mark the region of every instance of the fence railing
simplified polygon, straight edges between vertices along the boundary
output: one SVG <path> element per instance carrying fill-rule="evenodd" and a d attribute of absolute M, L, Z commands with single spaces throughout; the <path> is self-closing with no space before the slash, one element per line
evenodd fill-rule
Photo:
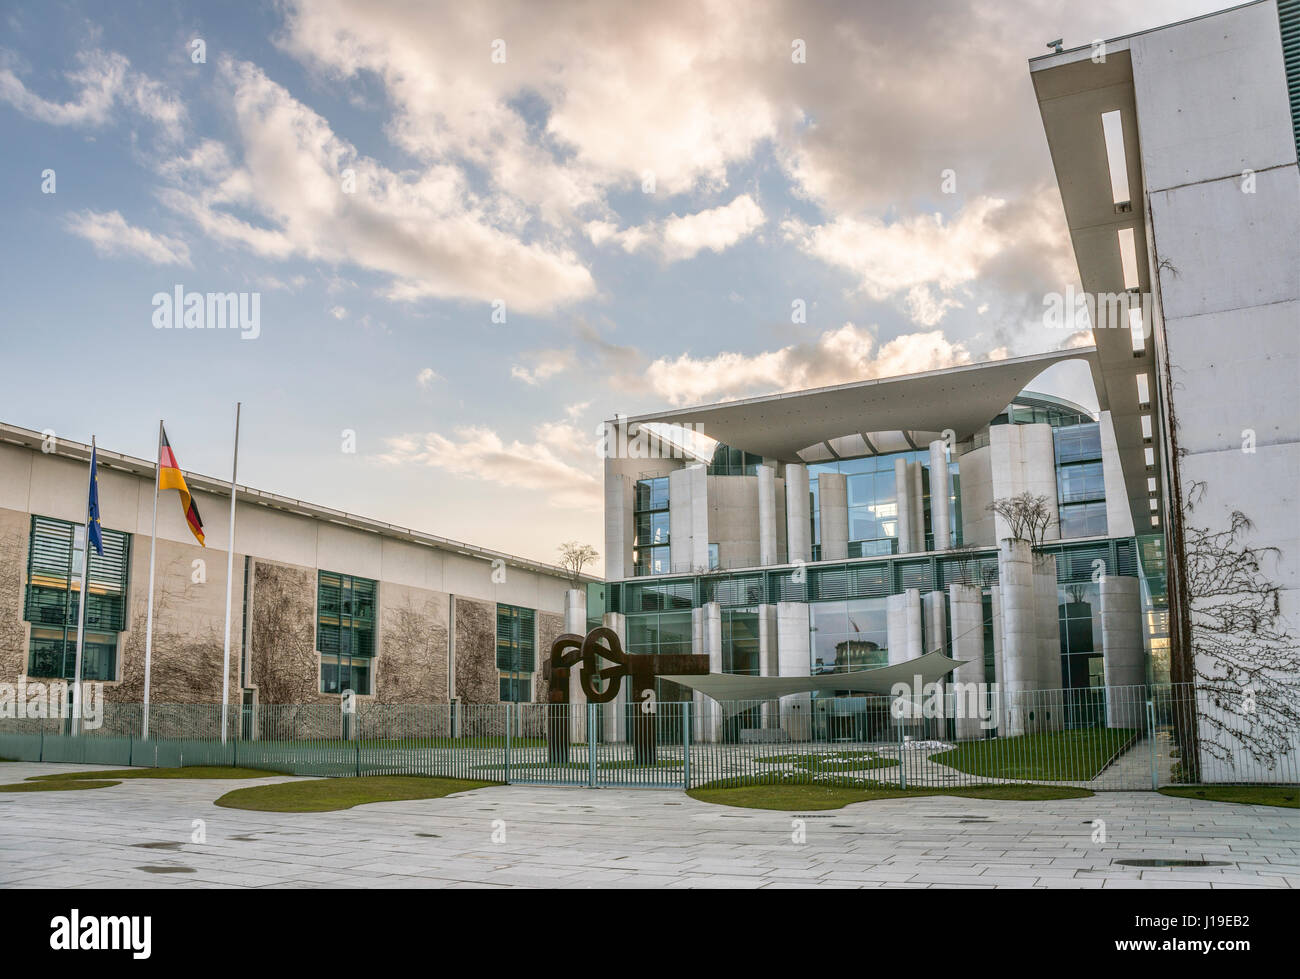
<path fill-rule="evenodd" d="M 684 787 L 772 782 L 933 789 L 1026 782 L 1074 786 L 1096 790 L 1138 790 L 1185 782 L 1300 784 L 1300 731 L 1280 729 L 1276 718 L 1294 716 L 1294 704 L 1283 710 L 1214 688 L 1176 685 L 1030 690 L 938 687 L 907 700 L 886 696 L 813 697 L 805 693 L 767 701 L 717 702 L 697 695 L 693 701 L 625 704 L 358 705 L 348 711 L 335 704 L 239 706 L 230 710 L 223 740 L 220 705 L 151 705 L 146 739 L 142 704 L 107 704 L 74 735 L 70 719 L 58 717 L 0 717 L 0 759 L 130 766 L 228 765 L 313 776 L 422 775 L 506 782 L 594 786 Z"/>

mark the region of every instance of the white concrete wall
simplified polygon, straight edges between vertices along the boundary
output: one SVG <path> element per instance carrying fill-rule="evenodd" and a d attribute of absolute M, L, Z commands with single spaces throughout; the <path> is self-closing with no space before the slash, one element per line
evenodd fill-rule
<path fill-rule="evenodd" d="M 779 602 L 776 607 L 779 676 L 809 676 L 811 661 L 808 605 L 800 602 Z M 780 698 L 781 726 L 794 741 L 803 741 L 809 738 L 811 731 L 811 698 L 809 694 L 798 694 Z"/>
<path fill-rule="evenodd" d="M 844 474 L 824 472 L 818 476 L 819 488 L 818 498 L 820 521 L 820 556 L 822 560 L 842 560 L 847 558 L 848 531 L 847 488 L 847 478 Z"/>
<path fill-rule="evenodd" d="M 1044 536 L 1045 540 L 1060 539 L 1053 435 L 1051 426 L 1045 423 L 1019 425 L 996 425 L 990 427 L 990 464 L 993 500 L 1001 500 L 1026 492 L 1047 497 L 1052 515 L 1051 520 Z M 994 514 L 995 539 L 999 542 L 1010 536 L 1010 528 L 1002 517 Z"/>
<path fill-rule="evenodd" d="M 693 465 L 669 473 L 670 564 L 673 572 L 698 572 L 708 569 L 708 488 L 707 468 L 702 465 Z"/>
<path fill-rule="evenodd" d="M 1142 163 L 1163 323 L 1157 342 L 1173 383 L 1164 423 L 1173 425 L 1173 445 L 1161 446 L 1178 470 L 1183 498 L 1169 502 L 1174 516 L 1191 503 L 1183 533 L 1193 547 L 1219 547 L 1211 537 L 1229 528 L 1234 510 L 1252 521 L 1211 563 L 1230 560 L 1246 547 L 1277 548 L 1278 559 L 1262 562 L 1253 591 L 1277 587 L 1279 615 L 1264 627 L 1280 636 L 1274 643 L 1209 631 L 1189 637 L 1192 648 L 1217 650 L 1197 657 L 1194 670 L 1201 676 L 1234 675 L 1244 663 L 1265 665 L 1267 695 L 1300 701 L 1294 675 L 1280 668 L 1279 648 L 1295 648 L 1300 611 L 1300 419 L 1295 400 L 1300 371 L 1300 185 L 1281 54 L 1276 4 L 1242 7 L 1133 38 L 1131 48 Z M 1188 581 L 1194 630 L 1210 629 L 1222 600 L 1205 581 Z M 1245 774 L 1234 760 L 1202 771 L 1202 778 L 1236 778 Z M 1300 769 L 1300 750 L 1293 741 L 1289 754 L 1279 754 L 1278 763 Z M 1225 735 L 1221 746 L 1233 760 L 1240 756 L 1237 739 Z M 1253 434 L 1254 452 L 1242 451 Z"/>
<path fill-rule="evenodd" d="M 1110 411 L 1100 411 L 1098 417 L 1106 500 L 1107 534 L 1112 537 L 1132 536 L 1135 532 L 1133 519 L 1123 475 L 1112 417 Z M 1149 532 L 1149 526 L 1142 531 Z"/>
<path fill-rule="evenodd" d="M 789 562 L 802 561 L 806 563 L 811 560 L 811 538 L 809 484 L 807 466 L 800 464 L 787 464 L 785 468 L 787 558 Z"/>
<path fill-rule="evenodd" d="M 1127 688 L 1110 692 L 1107 703 L 1107 726 L 1142 728 L 1144 715 L 1142 691 L 1131 688 L 1146 684 L 1146 659 L 1142 631 L 1140 581 L 1137 577 L 1106 575 L 1099 582 L 1104 679 L 1106 687 Z"/>
<path fill-rule="evenodd" d="M 962 453 L 959 458 L 963 540 L 966 545 L 992 546 L 996 543 L 994 515 L 988 508 L 993 501 L 993 488 L 991 468 L 991 451 L 988 445 Z"/>
<path fill-rule="evenodd" d="M 782 559 L 778 547 L 775 469 L 768 466 L 759 466 L 756 471 L 757 491 L 759 565 L 770 566 L 780 563 Z"/>
<path fill-rule="evenodd" d="M 984 684 L 984 638 L 981 591 L 977 586 L 956 583 L 949 586 L 949 599 L 951 616 L 952 658 L 965 662 L 954 671 L 954 681 L 963 684 Z M 979 715 L 968 710 L 957 710 L 956 735 L 959 739 L 973 739 L 982 737 L 984 730 Z"/>

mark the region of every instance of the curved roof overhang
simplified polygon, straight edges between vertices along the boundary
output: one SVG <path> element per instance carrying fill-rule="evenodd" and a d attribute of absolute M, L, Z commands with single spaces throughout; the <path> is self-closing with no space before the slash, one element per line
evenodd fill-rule
<path fill-rule="evenodd" d="M 967 438 L 994 418 L 1044 370 L 1062 361 L 1081 360 L 1088 362 L 1101 398 L 1095 348 L 1088 346 L 899 376 L 661 412 L 625 419 L 628 424 L 662 423 L 694 426 L 700 433 L 736 448 L 789 463 L 806 461 L 802 453 L 815 444 L 856 438 L 869 440 L 873 433 L 939 433 L 951 428 L 959 439 Z"/>

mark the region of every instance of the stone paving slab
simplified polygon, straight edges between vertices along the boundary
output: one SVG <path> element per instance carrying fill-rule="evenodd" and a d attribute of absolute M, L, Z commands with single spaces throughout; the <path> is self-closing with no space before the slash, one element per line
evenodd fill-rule
<path fill-rule="evenodd" d="M 790 813 L 734 809 L 697 802 L 678 791 L 517 786 L 488 788 L 445 798 L 376 804 L 333 813 L 259 813 L 217 808 L 212 801 L 235 788 L 286 780 L 278 777 L 244 780 L 129 780 L 109 789 L 0 795 L 0 887 L 264 888 L 333 887 L 417 888 L 507 887 L 623 888 L 960 887 L 1145 888 L 1300 887 L 1300 812 L 1285 809 L 1226 805 L 1139 792 L 1108 793 L 1077 800 L 1014 802 L 936 797 L 863 803 L 828 812 Z M 1221 868 L 1132 868 L 1114 862 L 1125 857 L 1223 860 Z M 5 763 L 3 781 L 102 766 Z M 1105 821 L 1105 842 L 1092 842 L 1094 820 Z M 206 843 L 191 842 L 196 820 L 202 820 Z"/>

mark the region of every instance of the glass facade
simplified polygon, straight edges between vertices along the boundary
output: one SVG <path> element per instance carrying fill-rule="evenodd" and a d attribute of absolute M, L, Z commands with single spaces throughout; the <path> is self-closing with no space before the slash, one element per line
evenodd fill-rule
<path fill-rule="evenodd" d="M 82 567 L 85 557 L 84 527 L 70 522 L 32 515 L 30 532 L 24 618 L 31 623 L 27 674 L 33 677 L 70 679 L 74 678 Z M 126 604 L 131 535 L 103 528 L 104 556 L 90 550 L 82 672 L 83 680 L 116 681 L 118 635 L 126 626 Z"/>
<path fill-rule="evenodd" d="M 842 601 L 814 602 L 809 605 L 811 649 L 811 673 L 815 675 L 871 668 L 888 664 L 887 598 L 860 598 Z"/>
<path fill-rule="evenodd" d="M 759 651 L 759 617 L 756 609 L 724 609 L 721 613 L 722 651 L 722 671 L 726 673 L 755 676 L 760 675 Z"/>
<path fill-rule="evenodd" d="M 708 475 L 724 476 L 729 475 L 738 475 L 751 476 L 756 475 L 756 468 L 762 464 L 762 456 L 740 450 L 719 442 L 716 447 L 711 461 L 707 469 Z"/>
<path fill-rule="evenodd" d="M 635 485 L 634 508 L 634 549 L 633 556 L 636 575 L 664 574 L 670 570 L 669 559 L 669 480 L 666 476 L 638 480 Z"/>
<path fill-rule="evenodd" d="M 812 497 L 811 514 L 814 561 L 820 558 L 821 532 L 819 506 L 819 474 L 826 472 L 844 473 L 846 478 L 849 532 L 848 556 L 852 558 L 889 555 L 900 552 L 898 541 L 898 505 L 894 467 L 897 459 L 921 463 L 923 467 L 923 505 L 928 543 L 933 540 L 931 515 L 929 473 L 930 455 L 928 448 L 911 451 L 812 464 L 808 466 Z M 954 546 L 961 546 L 962 536 L 958 463 L 955 459 L 950 462 L 949 527 Z"/>
<path fill-rule="evenodd" d="M 499 694 L 501 702 L 528 702 L 532 700 L 531 675 L 535 670 L 535 610 L 503 604 L 497 604 L 496 665 L 499 672 Z"/>
<path fill-rule="evenodd" d="M 372 664 L 375 653 L 375 625 L 377 602 L 377 581 L 321 570 L 318 576 L 318 610 L 317 645 L 321 658 L 321 693 L 340 693 L 346 689 L 362 695 L 370 694 L 373 674 Z"/>
<path fill-rule="evenodd" d="M 1105 489 L 1099 423 L 1090 421 L 1056 427 L 1053 431 L 1061 538 L 1104 536 L 1107 532 Z"/>

